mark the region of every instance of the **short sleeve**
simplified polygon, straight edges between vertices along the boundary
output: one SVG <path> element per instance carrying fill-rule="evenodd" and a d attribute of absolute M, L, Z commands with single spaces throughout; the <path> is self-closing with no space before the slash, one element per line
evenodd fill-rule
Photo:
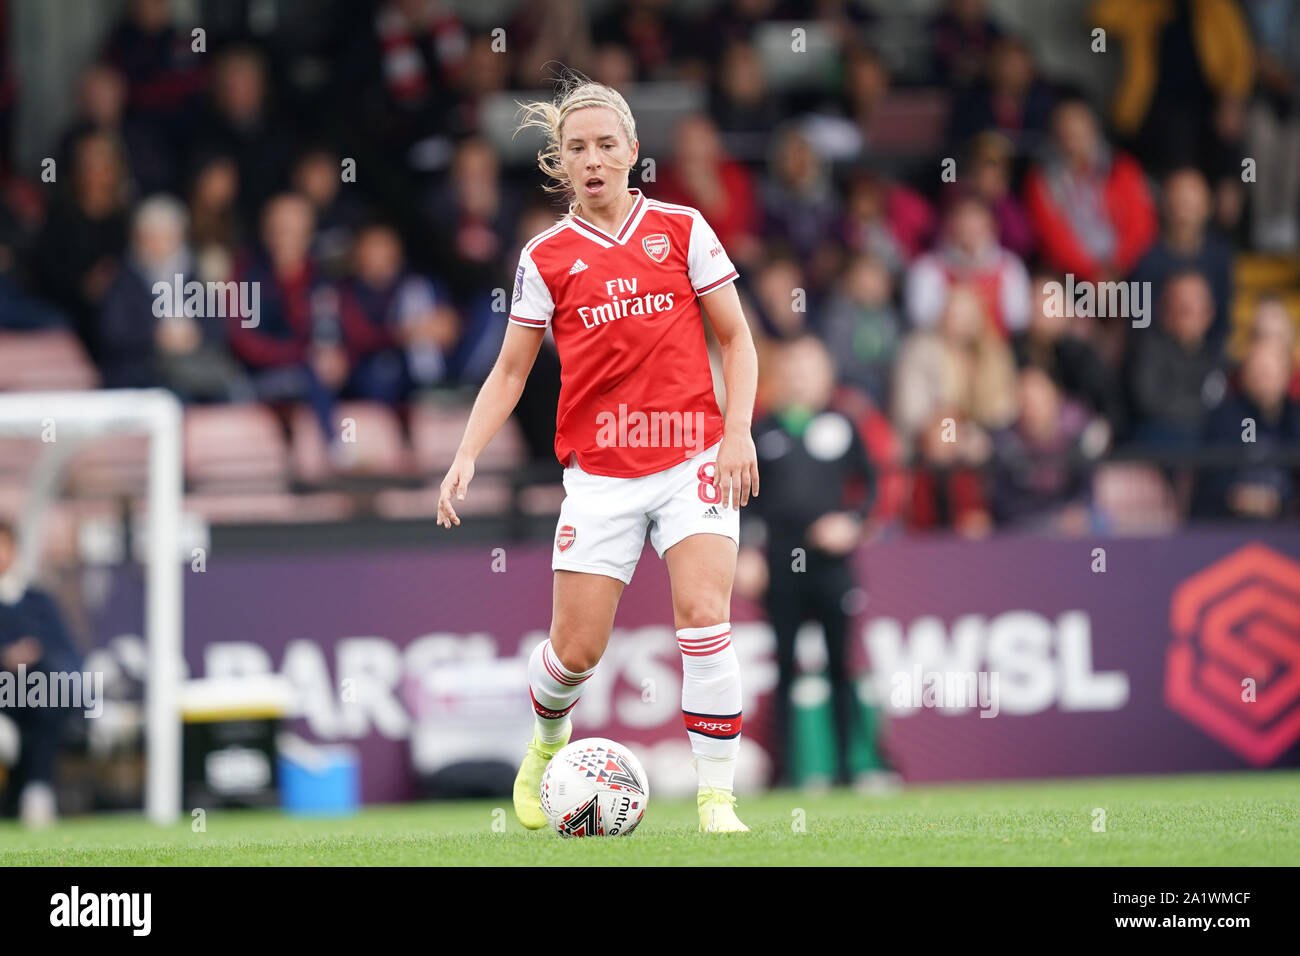
<path fill-rule="evenodd" d="M 548 328 L 554 309 L 554 303 L 546 283 L 526 249 L 521 255 L 515 278 L 509 317 L 510 321 L 532 328 Z"/>
<path fill-rule="evenodd" d="M 697 295 L 704 295 L 736 279 L 738 274 L 717 236 L 697 210 L 693 218 L 688 259 L 689 278 Z"/>

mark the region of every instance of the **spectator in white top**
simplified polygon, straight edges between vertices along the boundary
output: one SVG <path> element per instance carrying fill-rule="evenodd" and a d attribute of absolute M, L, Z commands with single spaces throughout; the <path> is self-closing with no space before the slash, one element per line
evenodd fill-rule
<path fill-rule="evenodd" d="M 1029 276 L 1020 258 L 999 244 L 995 219 L 987 205 L 976 196 L 966 195 L 957 199 L 947 213 L 940 241 L 933 250 L 917 258 L 909 269 L 905 281 L 905 304 L 909 321 L 917 329 L 932 329 L 937 325 L 953 286 L 960 284 L 972 287 L 983 301 L 996 329 L 1005 336 L 1025 328 L 1029 319 L 1031 300 Z"/>

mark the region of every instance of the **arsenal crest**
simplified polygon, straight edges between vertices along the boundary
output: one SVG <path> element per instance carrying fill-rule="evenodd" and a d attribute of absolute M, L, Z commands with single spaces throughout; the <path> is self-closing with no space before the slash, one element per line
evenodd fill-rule
<path fill-rule="evenodd" d="M 567 551 L 572 545 L 576 538 L 576 529 L 571 525 L 564 525 L 559 529 L 556 539 L 556 546 L 560 552 Z"/>
<path fill-rule="evenodd" d="M 657 262 L 663 262 L 669 253 L 670 248 L 669 237 L 665 234 L 656 234 L 643 238 L 643 247 L 650 258 Z"/>

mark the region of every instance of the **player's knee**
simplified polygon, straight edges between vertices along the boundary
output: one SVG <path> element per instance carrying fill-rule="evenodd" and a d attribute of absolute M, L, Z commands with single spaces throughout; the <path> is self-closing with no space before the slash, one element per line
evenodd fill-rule
<path fill-rule="evenodd" d="M 564 668 L 572 673 L 582 673 L 592 669 L 599 663 L 600 656 L 598 652 L 585 651 L 582 647 L 567 643 L 563 645 L 557 644 L 552 634 L 552 647 L 556 656 Z"/>
<path fill-rule="evenodd" d="M 729 618 L 728 610 L 724 601 L 712 596 L 702 595 L 680 601 L 677 608 L 678 629 L 707 627 L 726 622 Z"/>

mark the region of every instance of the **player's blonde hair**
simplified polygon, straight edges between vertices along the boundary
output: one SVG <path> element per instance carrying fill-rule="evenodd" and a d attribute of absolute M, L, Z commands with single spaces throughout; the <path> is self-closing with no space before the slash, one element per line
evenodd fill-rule
<path fill-rule="evenodd" d="M 577 110 L 594 107 L 608 108 L 615 113 L 629 146 L 636 142 L 636 124 L 626 100 L 614 88 L 590 80 L 575 71 L 571 71 L 562 79 L 554 100 L 519 103 L 521 119 L 515 132 L 528 128 L 541 129 L 546 135 L 546 144 L 537 156 L 539 168 L 551 181 L 543 187 L 549 192 L 564 193 L 571 197 L 570 212 L 576 204 L 575 189 L 561 160 L 561 142 L 563 126 L 568 117 Z M 631 168 L 607 161 L 615 169 Z"/>

